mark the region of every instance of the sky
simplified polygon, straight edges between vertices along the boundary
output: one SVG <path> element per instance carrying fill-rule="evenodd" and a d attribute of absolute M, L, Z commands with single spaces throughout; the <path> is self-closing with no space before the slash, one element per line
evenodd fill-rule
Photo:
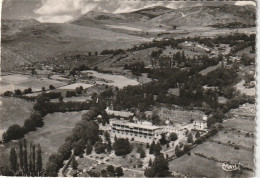
<path fill-rule="evenodd" d="M 148 7 L 155 6 L 163 6 L 174 9 L 183 7 L 220 4 L 224 2 L 217 1 L 212 2 L 198 1 L 194 2 L 174 1 L 169 1 L 141 0 L 78 0 L 2 0 L 2 18 L 7 19 L 30 19 L 34 18 L 40 22 L 44 22 L 63 23 L 69 21 L 82 15 L 92 10 L 97 11 L 111 13 L 121 13 L 128 12 Z M 229 2 L 225 2 L 226 3 L 233 4 L 241 6 L 246 5 L 252 5 L 256 6 L 256 3 L 253 1 L 233 1 Z"/>

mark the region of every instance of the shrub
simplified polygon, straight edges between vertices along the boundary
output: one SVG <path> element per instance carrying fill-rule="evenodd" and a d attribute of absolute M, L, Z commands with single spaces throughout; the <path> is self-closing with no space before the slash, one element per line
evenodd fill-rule
<path fill-rule="evenodd" d="M 115 153 L 117 156 L 121 156 L 124 155 L 129 154 L 132 150 L 130 143 L 128 139 L 120 138 L 118 139 L 114 142 L 113 147 L 115 151 Z"/>

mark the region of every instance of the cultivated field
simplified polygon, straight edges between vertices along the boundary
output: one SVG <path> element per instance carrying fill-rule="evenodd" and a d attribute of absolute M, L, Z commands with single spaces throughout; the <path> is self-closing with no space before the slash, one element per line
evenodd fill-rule
<path fill-rule="evenodd" d="M 252 149 L 255 143 L 255 137 L 250 135 L 251 136 L 246 136 L 246 134 L 244 133 L 240 133 L 237 131 L 219 131 L 217 135 L 211 138 L 211 140 L 218 141 L 220 141 L 222 143 L 229 144 L 233 144 L 245 147 L 246 148 Z"/>
<path fill-rule="evenodd" d="M 251 133 L 254 133 L 255 131 L 255 121 L 253 120 L 240 118 L 236 118 L 236 119 L 229 120 L 223 123 L 223 126 L 228 128 L 232 128 L 243 131 Z"/>
<path fill-rule="evenodd" d="M 232 148 L 234 147 L 224 145 L 209 141 L 206 142 L 198 146 L 191 151 L 194 153 L 199 153 L 207 156 L 208 157 L 212 157 L 220 161 L 225 162 L 223 161 L 228 161 L 233 163 L 236 164 L 239 162 L 243 164 L 243 165 L 252 169 L 254 169 L 254 152 L 243 149 L 240 148 L 239 150 Z"/>
<path fill-rule="evenodd" d="M 33 103 L 21 99 L 15 98 L 6 98 L 0 97 L 0 140 L 2 140 L 2 134 L 10 125 L 15 124 L 23 125 L 25 119 L 28 119 L 33 109 Z"/>
<path fill-rule="evenodd" d="M 41 144 L 42 152 L 43 164 L 45 165 L 50 155 L 58 150 L 59 146 L 63 144 L 65 140 L 66 137 L 70 135 L 71 131 L 74 127 L 76 123 L 77 122 L 81 120 L 81 115 L 86 111 L 83 111 L 79 112 L 56 113 L 48 114 L 48 115 L 44 117 L 44 126 L 36 131 L 28 133 L 25 137 L 28 141 Z"/>
<path fill-rule="evenodd" d="M 213 160 L 211 160 L 192 154 L 190 155 L 192 156 L 185 155 L 181 157 L 169 162 L 169 167 L 170 171 L 174 171 L 183 174 L 194 177 L 229 177 L 233 176 L 243 178 L 245 177 L 249 177 L 253 176 L 253 173 L 249 171 L 243 170 L 242 169 L 240 173 L 234 175 L 230 172 L 226 172 L 221 168 L 221 164 Z"/>

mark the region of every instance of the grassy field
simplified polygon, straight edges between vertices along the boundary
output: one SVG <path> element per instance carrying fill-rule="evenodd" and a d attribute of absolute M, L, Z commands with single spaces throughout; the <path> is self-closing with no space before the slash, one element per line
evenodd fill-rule
<path fill-rule="evenodd" d="M 250 149 L 254 146 L 255 142 L 255 137 L 251 136 L 246 137 L 244 133 L 239 133 L 236 131 L 219 131 L 217 135 L 211 138 L 211 140 L 223 142 L 221 143 L 229 143 L 242 146 Z"/>
<path fill-rule="evenodd" d="M 215 142 L 208 141 L 198 146 L 191 151 L 194 153 L 200 153 L 207 156 L 216 158 L 217 160 L 222 161 L 229 161 L 233 163 L 237 163 L 240 162 L 245 166 L 250 167 L 248 168 L 254 169 L 254 152 L 243 149 L 241 149 L 237 150 L 230 146 L 226 146 L 222 144 L 215 143 Z"/>
<path fill-rule="evenodd" d="M 84 88 L 82 89 L 88 88 L 94 85 L 82 83 L 75 83 L 73 84 L 61 87 L 59 89 L 69 90 L 73 90 L 77 88 L 78 87 L 82 86 Z"/>
<path fill-rule="evenodd" d="M 90 70 L 88 71 L 83 71 L 83 73 L 87 73 L 91 76 L 92 76 L 99 80 L 95 83 L 102 84 L 112 85 L 119 88 L 122 88 L 129 85 L 137 85 L 139 84 L 136 80 L 127 78 L 124 76 L 120 75 L 116 75 L 100 73 L 95 71 Z"/>
<path fill-rule="evenodd" d="M 214 161 L 215 160 L 211 160 L 192 154 L 190 155 L 192 156 L 185 155 L 181 157 L 169 162 L 169 171 L 173 171 L 193 177 L 231 177 L 233 173 L 223 171 L 220 164 Z M 235 177 L 241 177 L 241 178 L 254 176 L 253 175 L 253 173 L 249 171 L 243 170 L 242 169 L 241 173 L 235 175 Z"/>
<path fill-rule="evenodd" d="M 220 68 L 220 62 L 219 64 L 212 66 L 208 67 L 205 69 L 199 72 L 200 74 L 204 76 L 208 74 L 208 73 L 213 71 L 216 70 L 219 66 Z"/>
<path fill-rule="evenodd" d="M 238 89 L 240 92 L 250 96 L 255 96 L 256 95 L 256 91 L 255 87 L 251 88 L 246 88 L 244 85 L 245 81 L 243 79 L 242 81 L 236 84 L 237 91 Z"/>
<path fill-rule="evenodd" d="M 247 132 L 254 133 L 255 131 L 255 121 L 253 120 L 246 119 L 240 118 L 236 118 L 238 119 L 229 120 L 223 123 L 224 128 L 225 127 L 232 128 L 239 130 L 245 131 Z"/>
<path fill-rule="evenodd" d="M 1 84 L 0 93 L 3 93 L 8 90 L 11 91 L 18 89 L 23 90 L 27 88 L 32 88 L 32 91 L 41 91 L 43 86 L 44 87 L 47 89 L 49 88 L 49 85 L 53 85 L 55 87 L 60 87 L 66 85 L 66 83 L 55 80 L 53 80 L 45 78 L 41 78 L 33 77 L 29 75 L 15 74 L 10 75 L 2 76 Z"/>
<path fill-rule="evenodd" d="M 77 122 L 81 120 L 81 115 L 86 111 L 83 111 L 79 112 L 56 113 L 48 114 L 48 115 L 44 117 L 44 121 L 45 125 L 41 128 L 37 129 L 37 131 L 31 132 L 24 137 L 28 140 L 28 141 L 36 143 L 40 143 L 42 148 L 42 152 L 43 164 L 45 165 L 50 155 L 58 150 L 59 146 L 63 144 L 65 140 L 66 137 L 70 135 L 71 131 L 74 127 L 76 123 Z"/>
<path fill-rule="evenodd" d="M 33 109 L 33 103 L 21 99 L 15 98 L 4 98 L 0 97 L 0 140 L 2 139 L 2 134 L 10 125 L 15 124 L 23 125 L 25 119 L 28 119 Z"/>
<path fill-rule="evenodd" d="M 189 110 L 191 111 L 185 110 L 177 109 L 162 107 L 159 108 L 154 108 L 154 111 L 158 112 L 160 119 L 164 120 L 168 119 L 172 122 L 176 124 L 181 124 L 190 123 L 190 119 L 198 120 L 202 120 L 204 112 L 197 110 Z"/>

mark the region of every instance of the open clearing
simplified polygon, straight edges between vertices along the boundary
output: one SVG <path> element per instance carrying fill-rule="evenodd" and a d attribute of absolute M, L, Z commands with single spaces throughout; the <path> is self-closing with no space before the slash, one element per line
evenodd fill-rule
<path fill-rule="evenodd" d="M 42 87 L 49 88 L 49 85 L 52 85 L 57 88 L 58 87 L 60 87 L 66 85 L 67 83 L 49 79 L 45 78 L 38 78 L 27 75 L 18 74 L 14 74 L 12 75 L 2 76 L 1 79 L 1 84 L 0 93 L 4 93 L 6 91 L 12 91 L 16 89 L 24 90 L 24 89 L 28 88 L 32 88 L 33 92 L 42 90 Z"/>
<path fill-rule="evenodd" d="M 70 101 L 73 102 L 84 102 L 88 100 L 91 100 L 91 97 L 89 96 L 79 96 L 75 97 L 71 97 L 67 98 L 68 97 L 63 98 L 63 101 L 66 102 Z M 52 99 L 49 101 L 54 102 L 59 102 L 59 99 Z"/>
<path fill-rule="evenodd" d="M 15 124 L 23 125 L 25 119 L 28 119 L 33 109 L 33 103 L 21 99 L 15 98 L 6 98 L 0 97 L 0 140 L 2 140 L 2 134 L 10 125 Z"/>
<path fill-rule="evenodd" d="M 255 138 L 252 136 L 250 136 L 246 137 L 244 133 L 238 133 L 238 131 L 220 131 L 215 136 L 211 138 L 211 140 L 218 141 L 222 142 L 220 143 L 224 143 L 228 144 L 229 143 L 245 147 L 251 149 L 252 149 L 255 143 Z"/>
<path fill-rule="evenodd" d="M 202 120 L 204 114 L 202 111 L 196 110 L 192 110 L 188 111 L 188 110 L 177 109 L 162 107 L 159 108 L 155 108 L 154 110 L 156 113 L 157 111 L 160 118 L 161 119 L 166 121 L 168 118 L 172 123 L 177 124 L 185 124 L 190 123 L 190 119 L 198 120 Z"/>
<path fill-rule="evenodd" d="M 136 80 L 127 78 L 121 75 L 116 75 L 100 73 L 92 70 L 87 70 L 89 71 L 84 71 L 81 73 L 88 73 L 89 75 L 94 77 L 98 79 L 102 79 L 100 81 L 96 81 L 96 83 L 101 84 L 103 84 L 112 85 L 121 89 L 122 88 L 129 85 L 137 85 L 139 84 Z"/>
<path fill-rule="evenodd" d="M 241 118 L 237 118 L 235 119 L 229 120 L 223 123 L 224 128 L 225 127 L 232 128 L 243 131 L 251 133 L 254 133 L 255 131 L 255 121 L 253 120 L 245 119 Z"/>
<path fill-rule="evenodd" d="M 84 88 L 82 89 L 88 88 L 94 86 L 90 84 L 80 83 L 75 83 L 73 84 L 61 87 L 58 89 L 64 89 L 73 90 L 77 88 L 78 87 L 82 86 Z"/>
<path fill-rule="evenodd" d="M 204 76 L 208 74 L 208 73 L 213 71 L 216 70 L 219 66 L 220 68 L 220 62 L 219 64 L 212 66 L 208 67 L 205 69 L 199 72 L 200 74 Z"/>
<path fill-rule="evenodd" d="M 236 84 L 237 91 L 238 89 L 240 92 L 250 96 L 255 96 L 256 92 L 255 87 L 251 88 L 246 88 L 244 85 L 245 81 L 243 79 L 242 81 Z"/>
<path fill-rule="evenodd" d="M 227 161 L 237 164 L 239 162 L 243 164 L 243 165 L 252 169 L 254 169 L 254 152 L 239 148 L 241 149 L 237 150 L 230 146 L 226 146 L 222 144 L 215 143 L 215 142 L 208 141 L 198 146 L 191 151 L 194 153 L 199 153 L 207 156 L 208 157 L 213 157 L 222 162 Z"/>
<path fill-rule="evenodd" d="M 59 113 L 55 113 L 49 114 L 44 117 L 44 125 L 42 128 L 38 128 L 37 131 L 31 132 L 27 134 L 26 134 L 25 138 L 29 141 L 34 143 L 41 144 L 42 151 L 43 165 L 45 166 L 46 163 L 51 153 L 57 152 L 58 148 L 64 143 L 66 137 L 69 136 L 76 123 L 81 120 L 81 115 L 86 111 L 82 111 L 80 112 L 73 112 Z"/>
<path fill-rule="evenodd" d="M 223 171 L 220 164 L 219 165 L 217 161 L 211 160 L 192 154 L 190 155 L 192 156 L 185 155 L 181 157 L 169 162 L 169 170 L 194 177 L 231 177 L 233 173 Z M 235 177 L 242 177 L 240 178 L 248 177 L 252 177 L 253 173 L 249 171 L 243 170 L 242 171 L 242 172 L 238 174 L 235 175 Z"/>

